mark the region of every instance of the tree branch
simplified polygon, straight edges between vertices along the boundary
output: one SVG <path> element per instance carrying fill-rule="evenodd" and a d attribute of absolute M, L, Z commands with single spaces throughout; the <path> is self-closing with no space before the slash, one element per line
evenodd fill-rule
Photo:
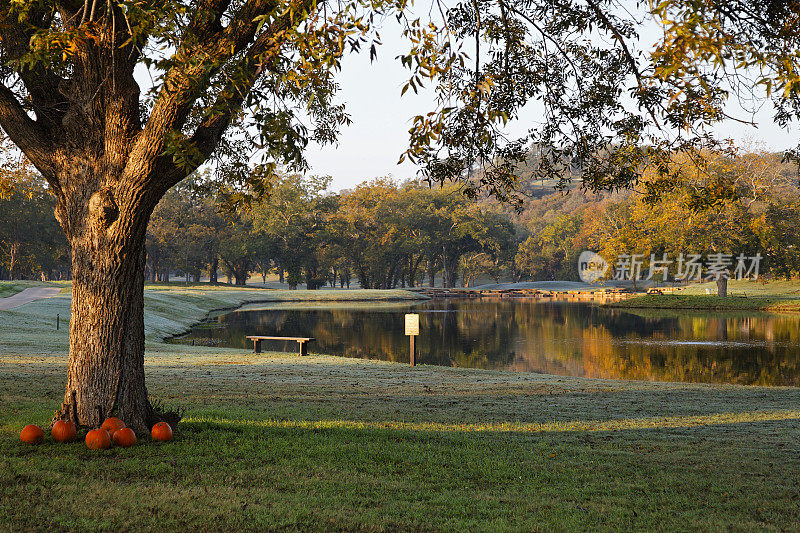
<path fill-rule="evenodd" d="M 161 187 L 168 189 L 186 177 L 212 155 L 241 105 L 259 77 L 265 70 L 270 70 L 270 66 L 280 53 L 281 38 L 276 38 L 288 29 L 292 23 L 291 17 L 287 15 L 272 24 L 267 31 L 263 32 L 249 48 L 244 62 L 247 66 L 244 78 L 229 82 L 217 97 L 210 109 L 224 109 L 225 112 L 210 115 L 198 126 L 189 141 L 197 150 L 202 160 L 188 168 L 177 166 L 169 160 L 168 168 L 152 177 L 159 181 Z"/>
<path fill-rule="evenodd" d="M 231 0 L 199 0 L 195 9 L 195 13 L 191 20 L 187 30 L 187 35 L 195 36 L 200 41 L 207 40 L 210 35 L 219 33 L 222 29 L 221 19 L 226 9 L 230 6 Z"/>
<path fill-rule="evenodd" d="M 176 61 L 167 73 L 151 114 L 145 126 L 135 139 L 124 175 L 136 181 L 146 181 L 154 169 L 155 161 L 163 154 L 165 140 L 170 132 L 180 131 L 188 117 L 194 104 L 201 94 L 202 85 L 219 71 L 230 58 L 243 51 L 253 38 L 258 27 L 257 17 L 272 12 L 276 6 L 275 0 L 248 0 L 234 16 L 230 24 L 218 32 L 209 35 L 206 40 L 198 42 L 184 42 L 173 57 Z M 305 0 L 310 5 L 313 0 Z"/>
<path fill-rule="evenodd" d="M 45 129 L 51 131 L 59 131 L 61 124 L 61 119 L 65 111 L 65 103 L 58 90 L 62 79 L 42 63 L 37 63 L 32 69 L 25 68 L 18 70 L 17 74 L 24 84 L 30 97 L 30 105 Z M 12 63 L 19 60 L 29 51 L 31 38 L 37 30 L 44 30 L 50 27 L 52 20 L 52 14 L 42 9 L 33 8 L 29 11 L 24 19 L 24 23 L 0 25 L 0 45 L 5 56 L 3 61 Z M 7 7 L 0 9 L 0 18 L 12 17 L 17 16 Z"/>
<path fill-rule="evenodd" d="M 57 179 L 52 158 L 53 148 L 49 136 L 39 123 L 30 118 L 11 90 L 4 85 L 0 85 L 0 126 L 10 138 L 23 152 L 26 156 L 42 174 L 54 190 L 60 193 L 60 186 Z"/>
<path fill-rule="evenodd" d="M 612 35 L 619 45 L 630 69 L 636 78 L 638 87 L 642 90 L 646 89 L 639 67 L 635 58 L 631 52 L 624 37 L 602 9 L 591 0 L 586 0 L 587 4 L 606 28 Z M 653 110 L 648 108 L 648 112 L 656 125 L 660 127 L 660 124 Z"/>
<path fill-rule="evenodd" d="M 192 172 L 210 156 L 266 64 L 278 56 L 284 39 L 276 36 L 301 23 L 305 19 L 297 14 L 310 11 L 317 2 L 313 0 L 294 0 L 288 10 L 253 40 L 259 24 L 256 17 L 271 13 L 275 8 L 274 0 L 249 0 L 237 13 L 229 25 L 213 36 L 198 50 L 192 50 L 195 59 L 198 53 L 209 59 L 187 69 L 185 64 L 177 65 L 167 74 L 163 87 L 147 124 L 137 139 L 126 169 L 126 176 L 141 169 L 147 169 L 138 178 L 165 191 Z M 244 76 L 231 82 L 221 91 L 212 109 L 224 109 L 225 111 L 211 115 L 199 126 L 189 142 L 196 143 L 203 161 L 195 161 L 188 167 L 177 168 L 169 156 L 164 156 L 164 140 L 169 133 L 180 131 L 199 95 L 196 91 L 197 82 L 207 79 L 220 70 L 225 62 L 246 49 Z"/>

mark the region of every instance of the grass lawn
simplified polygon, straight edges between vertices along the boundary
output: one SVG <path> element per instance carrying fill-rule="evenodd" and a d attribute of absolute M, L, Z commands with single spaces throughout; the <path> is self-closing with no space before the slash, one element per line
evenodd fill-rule
<path fill-rule="evenodd" d="M 15 281 L 0 281 L 0 298 L 8 297 L 18 293 L 30 287 L 45 286 L 49 286 L 56 285 L 56 283 L 32 281 L 28 280 L 19 280 Z"/>
<path fill-rule="evenodd" d="M 730 280 L 729 285 L 728 297 L 722 298 L 716 296 L 716 282 L 691 285 L 674 294 L 654 295 L 646 295 L 608 304 L 612 307 L 625 308 L 659 308 L 684 309 L 741 310 L 788 311 L 800 311 L 800 281 L 744 281 Z M 710 291 L 710 295 L 706 293 L 706 289 Z"/>
<path fill-rule="evenodd" d="M 18 293 L 27 288 L 26 286 L 16 282 L 4 281 L 0 281 L 0 298 L 4 298 Z"/>
<path fill-rule="evenodd" d="M 53 316 L 68 313 L 69 297 L 61 296 L 0 313 L 0 523 L 0 529 L 129 530 L 133 529 L 390 531 L 413 530 L 533 531 L 538 530 L 751 530 L 800 528 L 800 389 L 593 380 L 520 373 L 405 365 L 313 355 L 302 359 L 296 355 L 164 344 L 160 337 L 176 333 L 208 310 L 263 297 L 262 291 L 171 289 L 146 291 L 148 387 L 153 397 L 167 406 L 186 409 L 171 444 L 141 442 L 132 448 L 90 452 L 82 443 L 27 446 L 18 442 L 18 433 L 26 423 L 46 424 L 61 400 L 66 373 L 66 331 L 53 329 Z"/>

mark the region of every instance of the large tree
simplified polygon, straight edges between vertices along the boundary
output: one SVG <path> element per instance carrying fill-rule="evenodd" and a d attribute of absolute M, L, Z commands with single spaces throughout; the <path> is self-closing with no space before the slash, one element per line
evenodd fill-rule
<path fill-rule="evenodd" d="M 145 430 L 157 416 L 148 400 L 144 376 L 143 293 L 146 227 L 153 209 L 164 194 L 211 157 L 232 125 L 263 124 L 257 139 L 273 163 L 302 165 L 302 147 L 310 140 L 332 140 L 336 127 L 347 120 L 342 108 L 331 103 L 334 86 L 332 76 L 346 47 L 359 47 L 367 22 L 360 20 L 359 3 L 338 4 L 335 9 L 310 0 L 280 2 L 272 0 L 136 1 L 41 1 L 0 1 L 0 49 L 4 82 L 0 89 L 0 125 L 47 181 L 56 201 L 55 212 L 71 246 L 73 281 L 68 378 L 62 411 L 56 415 L 75 417 L 79 426 L 96 426 L 112 411 L 137 430 Z M 147 78 L 145 68 L 149 68 L 154 86 L 144 93 L 138 80 Z M 295 118 L 298 105 L 306 120 Z M 254 132 L 243 128 L 237 139 Z"/>
<path fill-rule="evenodd" d="M 467 0 L 449 5 L 436 1 L 436 23 L 405 19 L 408 0 L 1 0 L 0 5 L 0 75 L 0 126 L 45 177 L 56 200 L 55 212 L 72 250 L 73 287 L 69 368 L 62 415 L 74 416 L 80 426 L 96 426 L 103 415 L 114 412 L 139 431 L 157 417 L 148 401 L 144 378 L 143 293 L 146 225 L 156 203 L 170 189 L 215 154 L 226 154 L 225 132 L 242 125 L 234 139 L 245 143 L 252 134 L 270 164 L 303 167 L 303 150 L 309 141 L 334 141 L 338 125 L 348 122 L 343 107 L 332 102 L 336 87 L 332 75 L 346 50 L 366 49 L 373 21 L 394 13 L 403 23 L 412 48 L 401 59 L 411 69 L 408 87 L 415 90 L 425 79 L 438 80 L 439 109 L 414 119 L 407 157 L 423 166 L 425 176 L 433 180 L 467 180 L 467 193 L 483 187 L 503 199 L 513 194 L 514 166 L 532 142 L 542 153 L 536 176 L 581 173 L 591 187 L 614 187 L 636 179 L 641 162 L 654 159 L 653 151 L 640 149 L 648 127 L 660 112 L 675 125 L 683 126 L 679 96 L 666 107 L 660 104 L 669 92 L 658 81 L 684 71 L 667 69 L 648 79 L 635 49 L 636 24 L 614 0 Z M 760 9 L 757 21 L 733 28 L 772 46 L 767 30 L 791 20 L 797 9 Z M 543 120 L 527 136 L 509 141 L 503 128 L 531 99 L 540 102 Z M 700 13 L 725 10 L 732 2 L 674 0 Z M 243 184 L 257 192 L 264 187 L 244 175 Z M 152 87 L 143 92 L 138 80 L 153 77 Z M 778 85 L 793 95 L 798 84 Z M 796 39 L 782 30 L 776 39 Z M 783 52 L 775 47 L 765 63 Z"/>

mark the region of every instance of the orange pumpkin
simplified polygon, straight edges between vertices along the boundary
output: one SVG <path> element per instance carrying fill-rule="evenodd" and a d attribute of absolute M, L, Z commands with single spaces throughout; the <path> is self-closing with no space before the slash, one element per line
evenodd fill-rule
<path fill-rule="evenodd" d="M 71 442 L 76 436 L 76 424 L 70 420 L 59 420 L 52 426 L 51 434 L 54 440 L 64 443 Z"/>
<path fill-rule="evenodd" d="M 133 430 L 129 428 L 123 428 L 118 430 L 114 433 L 112 438 L 115 445 L 123 447 L 128 447 L 133 446 L 136 442 L 136 436 Z"/>
<path fill-rule="evenodd" d="M 97 429 L 94 429 L 88 432 L 85 439 L 86 446 L 90 449 L 94 450 L 99 449 L 108 449 L 111 445 L 111 437 L 106 429 L 101 428 Z"/>
<path fill-rule="evenodd" d="M 114 433 L 119 430 L 126 427 L 123 421 L 118 418 L 114 417 L 109 417 L 102 423 L 101 428 L 105 429 L 113 437 Z"/>
<path fill-rule="evenodd" d="M 167 423 L 162 421 L 154 425 L 151 430 L 151 436 L 153 440 L 160 441 L 170 441 L 173 436 L 173 432 L 171 427 Z"/>
<path fill-rule="evenodd" d="M 27 425 L 22 429 L 20 436 L 21 441 L 30 444 L 38 444 L 43 442 L 44 438 L 44 434 L 41 428 L 35 425 Z"/>

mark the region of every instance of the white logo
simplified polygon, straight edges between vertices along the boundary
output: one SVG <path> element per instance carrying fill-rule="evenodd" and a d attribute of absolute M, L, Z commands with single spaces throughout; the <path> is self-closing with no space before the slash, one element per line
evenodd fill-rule
<path fill-rule="evenodd" d="M 662 253 L 660 258 L 655 254 L 650 254 L 649 261 L 644 253 L 631 254 L 623 253 L 617 256 L 610 277 L 615 280 L 636 281 L 640 280 L 681 281 L 693 281 L 697 282 L 722 279 L 751 280 L 758 280 L 760 263 L 763 257 L 759 252 L 750 257 L 744 254 L 716 253 L 706 254 L 704 262 L 702 254 L 679 254 L 676 260 L 670 259 L 667 253 Z M 610 266 L 599 254 L 589 251 L 585 251 L 580 254 L 578 262 L 578 272 L 581 280 L 587 283 L 592 283 L 604 277 Z M 675 264 L 674 273 L 670 272 Z"/>
<path fill-rule="evenodd" d="M 609 269 L 609 264 L 603 257 L 596 253 L 591 251 L 585 251 L 580 254 L 578 261 L 578 271 L 580 279 L 586 283 L 592 283 L 603 277 Z"/>

